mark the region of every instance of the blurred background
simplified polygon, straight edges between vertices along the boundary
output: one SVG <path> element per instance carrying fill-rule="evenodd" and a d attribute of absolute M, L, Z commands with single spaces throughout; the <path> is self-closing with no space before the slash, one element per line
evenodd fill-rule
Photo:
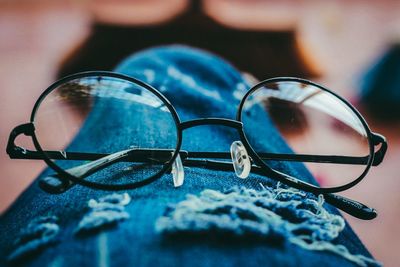
<path fill-rule="evenodd" d="M 362 221 L 347 216 L 348 221 L 373 255 L 387 266 L 399 266 L 400 231 L 398 224 L 400 217 L 399 171 L 400 145 L 400 1 L 394 0 L 371 1 L 353 0 L 318 1 L 270 0 L 208 0 L 200 1 L 178 0 L 51 0 L 0 0 L 0 169 L 2 173 L 0 181 L 0 211 L 4 212 L 18 195 L 29 185 L 45 166 L 42 161 L 10 160 L 5 151 L 8 136 L 13 127 L 28 121 L 34 103 L 42 91 L 59 77 L 83 70 L 111 70 L 123 57 L 143 48 L 161 44 L 182 43 L 204 48 L 223 56 L 241 70 L 262 79 L 278 76 L 294 76 L 311 79 L 324 85 L 348 99 L 361 111 L 374 131 L 384 134 L 388 138 L 389 148 L 385 161 L 377 168 L 373 168 L 363 182 L 342 194 L 378 209 L 378 218 L 372 221 Z"/>

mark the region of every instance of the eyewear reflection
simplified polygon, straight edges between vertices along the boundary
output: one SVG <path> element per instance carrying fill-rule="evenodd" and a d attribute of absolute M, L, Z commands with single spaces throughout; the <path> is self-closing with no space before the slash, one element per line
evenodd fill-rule
<path fill-rule="evenodd" d="M 12 159 L 43 159 L 55 173 L 41 179 L 39 185 L 48 193 L 62 193 L 76 183 L 98 189 L 111 190 L 121 190 L 142 187 L 158 179 L 166 173 L 171 173 L 176 187 L 184 183 L 184 166 L 200 167 L 224 171 L 234 171 L 242 180 L 248 177 L 250 172 L 274 179 L 292 187 L 316 194 L 324 194 L 325 201 L 360 219 L 374 219 L 377 215 L 376 211 L 358 202 L 333 193 L 347 190 L 361 181 L 366 175 L 371 166 L 379 166 L 387 150 L 387 142 L 382 135 L 372 132 L 362 116 L 351 104 L 333 92 L 315 83 L 303 79 L 286 77 L 269 79 L 259 83 L 246 92 L 240 102 L 235 120 L 220 118 L 201 118 L 182 122 L 174 108 L 164 95 L 149 85 L 137 79 L 113 72 L 94 71 L 71 75 L 56 82 L 43 92 L 34 106 L 29 123 L 15 127 L 9 137 L 7 152 Z M 183 130 L 202 125 L 220 125 L 235 129 L 241 139 L 233 142 L 229 152 L 201 151 L 186 151 L 181 149 Z M 309 183 L 306 177 L 300 177 L 281 162 L 304 163 L 312 174 L 319 179 L 320 185 Z M 22 134 L 31 136 L 35 150 L 15 145 L 16 137 Z M 330 173 L 334 176 L 324 180 L 320 174 Z M 274 142 L 282 144 L 274 147 Z M 125 138 L 114 138 L 121 135 Z"/>

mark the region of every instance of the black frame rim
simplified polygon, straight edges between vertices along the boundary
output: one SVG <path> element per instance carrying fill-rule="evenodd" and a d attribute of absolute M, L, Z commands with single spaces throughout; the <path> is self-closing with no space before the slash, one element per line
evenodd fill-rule
<path fill-rule="evenodd" d="M 240 132 L 241 138 L 248 152 L 252 158 L 262 169 L 266 171 L 266 175 L 271 175 L 278 180 L 286 184 L 296 188 L 315 193 L 334 193 L 347 190 L 360 182 L 367 174 L 372 165 L 374 158 L 374 145 L 372 141 L 372 132 L 367 123 L 358 110 L 342 97 L 330 90 L 317 83 L 305 79 L 290 77 L 278 77 L 264 80 L 253 86 L 243 97 L 239 105 L 238 112 L 236 116 L 236 120 L 242 122 L 242 112 L 244 104 L 248 97 L 256 91 L 262 88 L 268 83 L 286 81 L 293 82 L 297 82 L 309 85 L 314 86 L 334 96 L 344 103 L 357 117 L 361 122 L 366 132 L 369 146 L 369 158 L 366 167 L 359 177 L 346 184 L 334 187 L 325 187 L 327 188 L 320 187 L 304 182 L 298 183 L 292 179 L 299 180 L 299 179 L 275 170 L 268 166 L 251 146 L 246 136 L 243 127 Z"/>
<path fill-rule="evenodd" d="M 157 96 L 166 106 L 172 115 L 174 120 L 177 132 L 177 144 L 173 155 L 171 158 L 159 172 L 141 181 L 131 183 L 119 184 L 103 184 L 89 181 L 85 179 L 81 179 L 72 175 L 61 168 L 50 159 L 44 151 L 37 140 L 36 131 L 33 131 L 32 138 L 35 148 L 44 155 L 44 160 L 48 166 L 64 177 L 72 181 L 72 182 L 96 189 L 109 190 L 121 190 L 138 188 L 151 183 L 160 178 L 172 165 L 179 153 L 182 142 L 182 132 L 180 119 L 175 109 L 167 98 L 152 86 L 137 79 L 123 74 L 107 71 L 87 71 L 69 75 L 56 81 L 45 90 L 39 97 L 35 103 L 30 117 L 30 121 L 34 126 L 34 121 L 36 113 L 40 105 L 47 95 L 57 88 L 59 85 L 72 80 L 86 77 L 99 76 L 103 76 L 126 80 L 129 82 L 136 84 L 145 88 Z"/>

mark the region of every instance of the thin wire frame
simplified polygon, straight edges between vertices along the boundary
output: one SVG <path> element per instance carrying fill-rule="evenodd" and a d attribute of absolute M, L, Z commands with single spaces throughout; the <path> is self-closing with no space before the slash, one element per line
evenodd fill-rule
<path fill-rule="evenodd" d="M 366 167 L 359 177 L 346 184 L 340 186 L 325 188 L 318 187 L 275 170 L 269 167 L 254 150 L 251 146 L 245 134 L 241 135 L 242 140 L 245 140 L 244 144 L 248 152 L 252 155 L 252 159 L 260 166 L 270 171 L 269 175 L 273 175 L 278 180 L 296 188 L 316 193 L 333 193 L 346 190 L 358 184 L 367 174 L 374 160 L 375 154 L 375 148 L 376 141 L 373 139 L 381 139 L 381 136 L 376 134 L 374 135 L 371 130 L 366 121 L 358 111 L 346 100 L 337 94 L 326 88 L 318 84 L 305 79 L 290 77 L 278 77 L 265 80 L 257 84 L 248 91 L 242 99 L 240 103 L 236 119 L 242 123 L 242 110 L 247 99 L 256 91 L 263 88 L 267 84 L 281 82 L 298 82 L 307 85 L 313 86 L 334 96 L 348 107 L 356 116 L 362 124 L 365 131 L 366 131 L 369 149 L 369 154 Z M 347 158 L 343 156 L 342 158 Z"/>
<path fill-rule="evenodd" d="M 182 133 L 186 129 L 201 125 L 220 125 L 235 128 L 238 132 L 241 140 L 253 161 L 252 172 L 266 176 L 298 189 L 310 192 L 314 194 L 324 194 L 326 201 L 347 212 L 361 219 L 371 219 L 376 217 L 376 211 L 358 202 L 333 194 L 350 188 L 360 182 L 367 174 L 371 166 L 379 165 L 383 159 L 387 148 L 387 143 L 383 136 L 372 132 L 365 120 L 357 110 L 348 102 L 336 94 L 320 85 L 304 79 L 288 77 L 273 78 L 262 81 L 249 90 L 240 102 L 235 120 L 219 118 L 208 118 L 198 119 L 182 122 L 172 104 L 157 90 L 151 86 L 135 78 L 117 73 L 105 71 L 91 71 L 70 75 L 57 81 L 49 87 L 40 95 L 33 108 L 29 123 L 18 126 L 11 132 L 7 147 L 7 152 L 11 158 L 42 159 L 64 179 L 65 178 L 69 180 L 68 188 L 75 183 L 102 190 L 124 190 L 138 188 L 151 183 L 158 179 L 170 169 L 179 154 L 183 159 L 183 164 L 187 166 L 204 167 L 217 170 L 233 170 L 232 163 L 220 161 L 189 159 L 193 158 L 217 158 L 230 159 L 230 152 L 193 152 L 181 151 L 182 139 Z M 159 98 L 165 105 L 172 115 L 177 131 L 177 144 L 172 156 L 158 173 L 138 182 L 123 184 L 104 184 L 92 182 L 72 175 L 55 164 L 51 159 L 64 158 L 65 152 L 59 151 L 50 152 L 43 150 L 36 136 L 34 125 L 35 115 L 40 105 L 47 95 L 60 85 L 71 80 L 93 76 L 103 76 L 122 79 L 145 88 Z M 242 121 L 242 109 L 247 98 L 254 92 L 269 82 L 291 81 L 311 85 L 329 93 L 348 106 L 361 122 L 367 134 L 370 154 L 368 158 L 364 172 L 356 179 L 342 186 L 327 188 L 319 187 L 273 169 L 263 161 L 263 157 L 254 151 L 245 134 Z M 311 160 L 315 162 L 324 162 L 328 160 L 350 164 L 354 160 L 339 156 L 297 155 L 290 154 L 291 157 L 296 157 L 296 161 Z M 15 145 L 15 138 L 22 133 L 32 137 L 33 143 L 37 151 L 30 151 Z M 91 159 L 105 155 L 93 155 L 89 158 L 87 153 L 74 153 L 75 156 L 86 159 Z M 283 154 L 273 154 L 278 157 L 289 157 Z M 375 152 L 375 146 L 381 145 L 379 149 Z M 359 159 L 353 164 L 360 164 Z"/>
<path fill-rule="evenodd" d="M 172 114 L 177 130 L 177 144 L 174 152 L 171 158 L 158 173 L 140 181 L 134 183 L 124 184 L 104 184 L 92 182 L 72 175 L 61 168 L 57 165 L 48 157 L 46 152 L 42 149 L 34 131 L 32 137 L 33 143 L 38 152 L 43 153 L 45 162 L 58 173 L 64 177 L 76 183 L 93 188 L 105 190 L 121 190 L 138 188 L 150 184 L 159 178 L 169 170 L 178 155 L 182 142 L 182 131 L 180 130 L 180 120 L 176 111 L 170 102 L 157 90 L 151 86 L 135 78 L 113 72 L 101 71 L 90 71 L 70 75 L 60 80 L 53 84 L 40 95 L 31 113 L 30 122 L 34 124 L 35 115 L 40 105 L 47 95 L 50 93 L 60 85 L 72 80 L 94 76 L 104 76 L 126 80 L 132 83 L 143 87 L 148 90 L 159 98 Z"/>

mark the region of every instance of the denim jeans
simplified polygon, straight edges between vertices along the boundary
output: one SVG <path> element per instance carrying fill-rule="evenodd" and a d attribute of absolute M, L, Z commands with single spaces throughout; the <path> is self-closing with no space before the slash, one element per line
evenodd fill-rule
<path fill-rule="evenodd" d="M 64 193 L 56 195 L 47 194 L 38 187 L 37 180 L 23 192 L 8 210 L 0 217 L 0 265 L 13 264 L 28 266 L 232 266 L 354 266 L 353 262 L 331 252 L 308 250 L 286 240 L 278 243 L 270 240 L 259 240 L 247 237 L 246 232 L 240 237 L 218 237 L 218 230 L 210 231 L 211 235 L 207 235 L 207 229 L 198 237 L 185 234 L 166 237 L 156 230 L 156 223 L 173 205 L 185 200 L 187 194 L 199 195 L 203 190 L 214 190 L 220 192 L 235 187 L 260 189 L 260 183 L 274 185 L 275 181 L 253 174 L 244 180 L 238 178 L 231 172 L 185 167 L 185 183 L 179 188 L 173 188 L 170 174 L 166 174 L 156 181 L 142 188 L 124 191 L 130 195 L 130 203 L 111 209 L 119 218 L 117 223 L 93 233 L 82 235 L 77 234 L 77 228 L 88 213 L 88 204 L 95 208 L 99 208 L 100 199 L 111 193 L 77 185 Z M 162 92 L 174 105 L 182 121 L 204 117 L 235 118 L 236 110 L 241 97 L 249 86 L 240 73 L 228 63 L 214 55 L 195 49 L 179 46 L 169 46 L 149 49 L 129 57 L 116 67 L 115 71 L 135 77 L 149 83 Z M 132 115 L 121 107 L 113 109 L 98 104 L 91 113 L 79 133 L 85 142 L 70 144 L 83 150 L 86 142 L 92 142 L 107 146 L 117 146 L 124 143 L 129 136 L 116 135 L 117 127 L 109 127 L 103 121 L 111 120 L 116 121 Z M 184 131 L 182 149 L 193 151 L 229 151 L 230 144 L 240 138 L 234 130 L 219 126 L 201 126 Z M 52 239 L 42 248 L 16 262 L 10 261 L 10 256 L 23 242 L 20 238 L 27 226 L 34 221 L 47 225 L 46 236 Z M 254 125 L 254 134 L 262 133 L 267 137 L 262 145 L 270 151 L 290 149 L 276 129 L 272 125 Z M 345 228 L 333 242 L 344 245 L 351 253 L 372 257 L 346 222 Z M 316 183 L 303 164 L 274 162 L 273 167 L 304 178 L 309 182 Z M 337 210 L 325 204 L 325 208 L 331 213 L 338 214 Z M 39 178 L 54 172 L 46 169 Z M 155 119 L 152 123 L 158 123 L 162 128 L 162 122 Z M 85 139 L 90 129 L 91 135 Z"/>

